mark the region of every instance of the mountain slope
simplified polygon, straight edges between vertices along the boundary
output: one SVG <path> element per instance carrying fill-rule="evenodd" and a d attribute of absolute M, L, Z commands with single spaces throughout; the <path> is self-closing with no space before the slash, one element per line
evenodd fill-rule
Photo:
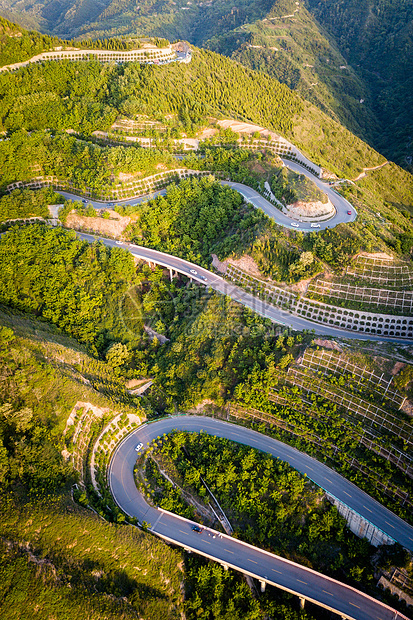
<path fill-rule="evenodd" d="M 68 482 L 74 482 L 74 470 L 62 458 L 63 432 L 69 415 L 79 401 L 87 414 L 87 406 L 100 412 L 104 416 L 93 421 L 97 432 L 121 410 L 128 410 L 123 402 L 125 394 L 125 379 L 113 381 L 114 371 L 112 367 L 89 356 L 81 345 L 50 324 L 1 306 L 0 311 L 0 370 L 2 377 L 0 388 L 0 508 L 2 516 L 0 527 L 0 617 L 5 618 L 38 618 L 110 620 L 121 617 L 127 620 L 139 617 L 155 620 L 161 617 L 174 619 L 180 617 L 184 602 L 181 590 L 182 573 L 182 555 L 151 536 L 134 528 L 108 523 L 73 501 Z M 112 382 L 111 395 L 107 389 Z"/>
<path fill-rule="evenodd" d="M 371 92 L 374 111 L 380 123 L 380 134 L 375 135 L 375 145 L 385 154 L 412 170 L 413 152 L 413 123 L 412 119 L 413 97 L 413 0 L 345 0 L 336 0 L 332 3 L 318 0 L 308 0 L 309 9 L 335 39 L 343 54 L 352 65 Z"/>
<path fill-rule="evenodd" d="M 138 3 L 133 0 L 103 0 L 95 4 L 87 0 L 40 0 L 34 3 L 27 0 L 0 0 L 0 14 L 45 32 L 64 37 L 108 37 L 134 33 L 139 36 L 164 36 L 170 39 L 183 38 L 196 45 L 204 46 L 232 57 L 245 65 L 269 74 L 287 85 L 398 163 L 409 168 L 413 160 L 411 109 L 413 101 L 413 56 L 412 36 L 413 0 L 365 0 L 335 1 L 308 0 L 304 3 L 293 0 L 243 0 L 236 5 L 228 0 L 219 3 L 145 0 Z"/>
<path fill-rule="evenodd" d="M 202 44 L 208 48 L 227 55 L 247 66 L 268 74 L 284 83 L 344 125 L 354 133 L 371 142 L 378 129 L 378 124 L 373 111 L 369 94 L 362 80 L 344 58 L 334 40 L 315 20 L 302 4 L 291 0 L 283 0 L 275 3 L 263 19 L 246 24 L 222 35 L 217 35 Z"/>

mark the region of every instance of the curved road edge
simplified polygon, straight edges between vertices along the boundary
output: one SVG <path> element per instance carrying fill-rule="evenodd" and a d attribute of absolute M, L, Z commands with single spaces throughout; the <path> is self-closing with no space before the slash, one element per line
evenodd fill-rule
<path fill-rule="evenodd" d="M 270 304 L 240 288 L 206 269 L 188 261 L 153 249 L 125 242 L 118 242 L 101 236 L 75 231 L 78 237 L 88 242 L 99 240 L 109 247 L 114 247 L 118 245 L 128 251 L 135 257 L 148 262 L 152 261 L 171 270 L 176 271 L 224 295 L 241 304 L 272 322 L 297 331 L 308 330 L 314 330 L 315 334 L 338 338 L 343 338 L 405 344 L 412 341 L 410 337 L 402 338 L 384 336 L 368 333 L 356 332 L 319 323 L 313 322 L 303 317 L 297 316 Z"/>
<path fill-rule="evenodd" d="M 326 194 L 334 206 L 336 211 L 334 216 L 327 220 L 313 221 L 318 224 L 317 228 L 312 227 L 310 222 L 291 222 L 291 217 L 285 214 L 255 190 L 248 186 L 241 183 L 229 181 L 219 181 L 222 185 L 230 187 L 242 195 L 242 197 L 254 207 L 261 210 L 279 225 L 293 230 L 305 232 L 317 232 L 329 228 L 333 228 L 341 223 L 351 223 L 356 219 L 357 213 L 353 205 L 332 188 L 328 184 L 312 174 L 304 167 L 297 163 L 287 160 L 283 160 L 284 164 L 293 171 L 299 174 L 304 174 Z M 167 190 L 163 189 L 152 193 L 123 200 L 115 200 L 115 203 L 122 206 L 139 204 L 157 196 L 165 194 Z M 100 201 L 87 199 L 87 203 L 101 209 L 107 208 L 114 202 L 106 203 Z M 67 199 L 79 200 L 79 196 L 72 193 L 60 190 L 58 193 Z"/>
<path fill-rule="evenodd" d="M 402 543 L 409 540 L 408 548 L 413 549 L 413 528 L 338 474 L 320 462 L 288 445 L 249 429 L 226 422 L 199 416 L 177 416 L 145 424 L 123 439 L 114 450 L 108 469 L 108 476 L 111 492 L 116 502 L 125 513 L 151 523 L 151 531 L 165 540 L 248 574 L 262 581 L 283 589 L 354 620 L 394 620 L 396 612 L 386 605 L 344 584 L 311 570 L 208 528 L 203 529 L 202 536 L 192 531 L 193 522 L 182 517 L 149 506 L 136 487 L 133 472 L 137 456 L 135 449 L 137 442 L 147 444 L 158 437 L 175 429 L 196 432 L 202 431 L 259 449 L 285 461 L 302 473 L 308 474 L 315 483 L 341 497 L 353 495 L 351 503 L 346 497 L 343 502 L 359 512 L 370 513 L 381 523 L 379 517 L 390 523 Z M 405 618 L 399 612 L 397 618 Z"/>

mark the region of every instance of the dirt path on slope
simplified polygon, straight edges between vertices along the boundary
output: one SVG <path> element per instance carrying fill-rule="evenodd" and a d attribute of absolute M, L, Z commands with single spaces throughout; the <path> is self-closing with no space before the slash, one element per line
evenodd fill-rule
<path fill-rule="evenodd" d="M 353 182 L 355 182 L 367 176 L 367 172 L 376 170 L 380 169 L 389 163 L 389 161 L 385 161 L 385 162 L 377 166 L 368 168 L 363 168 L 363 170 L 357 177 L 353 179 Z"/>

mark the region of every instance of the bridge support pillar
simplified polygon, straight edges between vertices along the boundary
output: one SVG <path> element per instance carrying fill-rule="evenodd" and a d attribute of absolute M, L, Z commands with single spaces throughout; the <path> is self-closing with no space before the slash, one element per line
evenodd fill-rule
<path fill-rule="evenodd" d="M 225 571 L 227 571 L 229 567 L 227 566 L 229 565 L 223 564 L 222 565 Z"/>
<path fill-rule="evenodd" d="M 169 269 L 170 276 L 170 280 L 172 283 L 173 277 L 173 270 L 171 269 Z"/>
<path fill-rule="evenodd" d="M 302 609 L 303 610 L 305 606 L 305 600 L 307 600 L 303 597 L 300 597 L 300 609 Z"/>
<path fill-rule="evenodd" d="M 187 548 L 184 547 L 184 550 L 189 554 L 191 554 L 191 549 Z"/>
<path fill-rule="evenodd" d="M 261 588 L 261 592 L 264 593 L 266 588 L 266 582 L 264 581 L 260 581 Z"/>

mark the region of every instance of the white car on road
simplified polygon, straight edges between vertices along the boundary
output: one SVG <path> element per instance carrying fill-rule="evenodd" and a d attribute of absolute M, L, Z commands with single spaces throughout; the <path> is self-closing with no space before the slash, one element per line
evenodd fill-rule
<path fill-rule="evenodd" d="M 299 224 L 294 222 L 291 222 L 291 226 L 298 228 L 299 228 Z"/>

